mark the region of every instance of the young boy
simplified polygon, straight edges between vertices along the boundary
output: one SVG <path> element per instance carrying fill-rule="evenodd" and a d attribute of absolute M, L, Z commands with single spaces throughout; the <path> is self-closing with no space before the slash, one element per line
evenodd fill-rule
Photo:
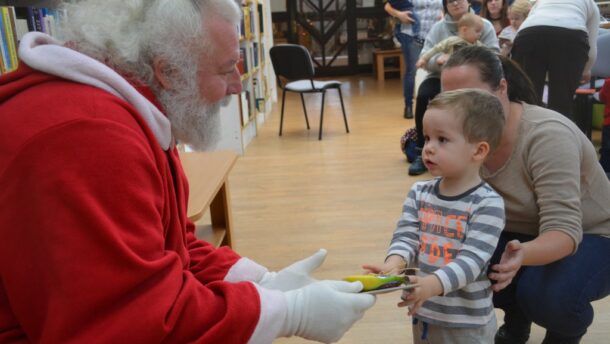
<path fill-rule="evenodd" d="M 410 276 L 411 283 L 419 285 L 410 293 L 404 293 L 399 307 L 410 306 L 409 315 L 413 316 L 413 343 L 493 343 L 496 330 L 496 321 L 492 298 L 491 284 L 486 274 L 489 261 L 495 249 L 505 221 L 503 200 L 489 185 L 481 180 L 478 171 L 488 155 L 499 144 L 504 124 L 503 110 L 498 98 L 485 91 L 470 89 L 462 89 L 439 94 L 429 104 L 422 123 L 425 140 L 422 156 L 426 167 L 437 178 L 414 183 L 403 205 L 402 212 L 389 247 L 387 257 L 383 264 L 362 266 L 372 273 L 394 273 L 418 261 L 419 271 L 418 276 Z"/>
<path fill-rule="evenodd" d="M 519 28 L 528 15 L 531 8 L 529 0 L 517 0 L 508 8 L 508 16 L 511 24 L 503 29 L 498 36 L 499 42 L 501 49 L 500 53 L 504 56 L 509 56 L 513 43 L 515 37 Z"/>
<path fill-rule="evenodd" d="M 457 24 L 458 32 L 458 36 L 451 36 L 441 41 L 425 53 L 421 55 L 419 59 L 416 63 L 416 68 L 422 68 L 426 66 L 431 57 L 438 53 L 444 53 L 445 55 L 439 57 L 436 61 L 440 64 L 444 64 L 453 51 L 467 45 L 475 44 L 478 45 L 483 45 L 479 40 L 484 26 L 482 18 L 473 13 L 465 13 L 460 19 Z"/>

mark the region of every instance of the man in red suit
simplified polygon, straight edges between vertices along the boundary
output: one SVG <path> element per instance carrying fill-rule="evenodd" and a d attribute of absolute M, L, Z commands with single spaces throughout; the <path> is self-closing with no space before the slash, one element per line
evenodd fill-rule
<path fill-rule="evenodd" d="M 325 259 L 325 250 L 275 273 L 225 247 L 218 249 L 195 238 L 193 225 L 186 217 L 188 186 L 175 145 L 177 139 L 201 150 L 212 145 L 219 131 L 218 110 L 227 97 L 242 90 L 236 65 L 239 59 L 238 24 L 241 10 L 232 0 L 134 0 L 86 0 L 67 6 L 65 44 L 37 31 L 24 36 L 19 47 L 20 68 L 0 77 L 0 269 L 0 343 L 38 343 L 159 343 L 268 343 L 278 337 L 295 335 L 324 342 L 337 341 L 375 302 L 373 295 L 359 294 L 361 283 L 316 280 L 309 275 Z"/>

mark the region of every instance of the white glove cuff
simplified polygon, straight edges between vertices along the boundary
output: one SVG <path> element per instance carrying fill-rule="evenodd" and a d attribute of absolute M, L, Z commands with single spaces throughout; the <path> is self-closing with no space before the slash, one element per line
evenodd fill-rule
<path fill-rule="evenodd" d="M 268 269 L 261 265 L 247 258 L 242 257 L 230 268 L 224 279 L 225 281 L 230 282 L 250 281 L 258 283 L 268 271 Z"/>
<path fill-rule="evenodd" d="M 280 331 L 285 321 L 287 310 L 287 302 L 283 292 L 266 289 L 254 284 L 259 294 L 261 310 L 259 320 L 253 333 L 248 342 L 248 344 L 266 344 L 270 343 L 280 335 Z"/>

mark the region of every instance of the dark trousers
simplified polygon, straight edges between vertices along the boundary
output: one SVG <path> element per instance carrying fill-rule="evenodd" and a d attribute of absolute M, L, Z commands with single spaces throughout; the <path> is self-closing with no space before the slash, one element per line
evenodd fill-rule
<path fill-rule="evenodd" d="M 548 107 L 574 120 L 573 102 L 574 93 L 580 82 L 585 65 L 588 60 L 589 45 L 587 32 L 579 30 L 574 30 L 556 27 L 542 26 L 533 26 L 520 31 L 515 39 L 512 51 L 512 57 L 524 70 L 531 79 L 538 95 L 542 98 L 546 77 L 548 72 Z"/>
<path fill-rule="evenodd" d="M 494 307 L 505 310 L 505 324 L 512 326 L 518 326 L 532 321 L 543 327 L 556 338 L 578 338 L 583 335 L 593 320 L 593 309 L 590 303 L 603 298 L 610 294 L 610 238 L 594 235 L 584 235 L 576 253 L 548 265 L 522 267 L 518 274 L 509 286 L 493 296 Z M 489 266 L 498 263 L 507 242 L 515 238 L 523 242 L 533 240 L 535 237 L 515 233 L 503 232 Z"/>
<path fill-rule="evenodd" d="M 438 94 L 440 93 L 441 89 L 440 78 L 431 77 L 424 80 L 419 86 L 416 101 L 416 109 L 414 114 L 417 133 L 417 148 L 423 148 L 424 144 L 423 125 L 423 118 L 429 102 L 432 99 Z"/>

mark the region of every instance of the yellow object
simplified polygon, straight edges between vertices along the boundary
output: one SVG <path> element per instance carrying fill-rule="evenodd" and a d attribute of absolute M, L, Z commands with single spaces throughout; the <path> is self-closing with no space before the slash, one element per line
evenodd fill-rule
<path fill-rule="evenodd" d="M 386 287 L 397 286 L 405 282 L 405 276 L 389 275 L 381 275 L 369 274 L 367 275 L 353 275 L 345 277 L 344 280 L 349 282 L 353 282 L 360 281 L 363 285 L 363 291 L 369 291 L 378 289 L 385 286 Z"/>

